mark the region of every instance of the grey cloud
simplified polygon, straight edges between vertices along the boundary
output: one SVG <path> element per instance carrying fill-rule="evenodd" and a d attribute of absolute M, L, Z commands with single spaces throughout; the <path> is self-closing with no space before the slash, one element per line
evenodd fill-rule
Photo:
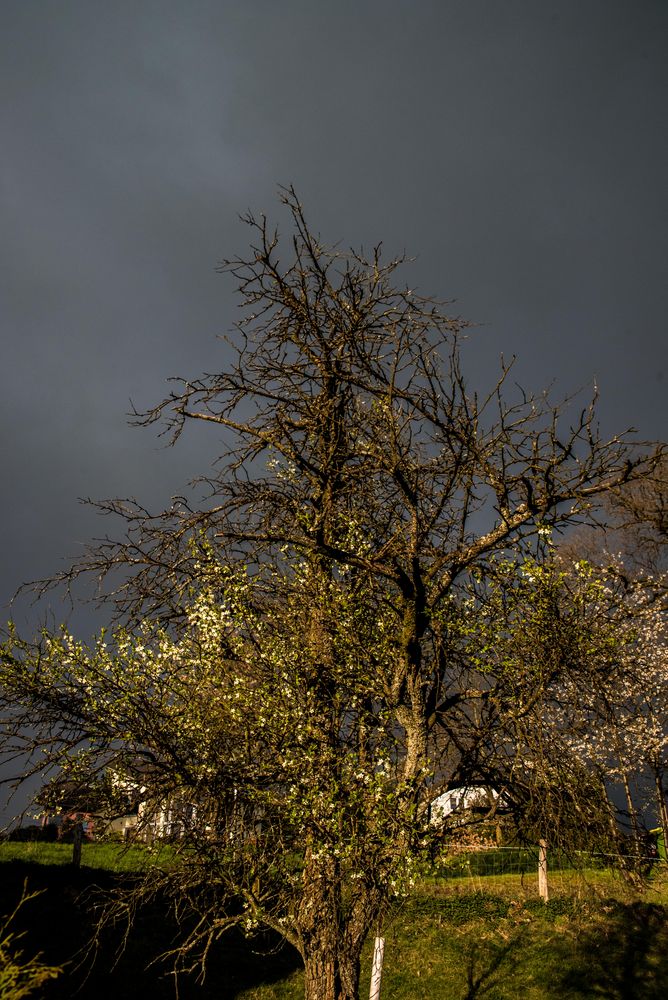
<path fill-rule="evenodd" d="M 213 272 L 218 258 L 244 251 L 249 236 L 236 215 L 249 207 L 281 218 L 275 200 L 276 184 L 295 182 L 311 220 L 327 240 L 368 246 L 382 239 L 388 251 L 416 254 L 406 278 L 422 291 L 456 299 L 453 309 L 478 322 L 467 350 L 472 382 L 491 382 L 499 354 L 518 354 L 517 378 L 536 388 L 555 380 L 557 393 L 599 380 L 603 426 L 610 432 L 635 422 L 644 436 L 665 436 L 665 393 L 668 237 L 668 136 L 665 129 L 668 11 L 662 2 L 494 2 L 490 0 L 315 4 L 308 0 L 242 3 L 73 0 L 35 5 L 14 1 L 4 7 L 2 38 L 0 305 L 2 311 L 1 430 L 7 487 L 2 492 L 2 589 L 7 598 L 21 579 L 48 572 L 97 528 L 76 502 L 77 496 L 129 492 L 158 505 L 204 467 L 219 446 L 215 436 L 191 437 L 183 448 L 164 453 L 150 432 L 131 431 L 123 421 L 129 397 L 142 407 L 161 397 L 166 377 L 214 368 L 225 355 L 216 335 L 229 331 L 237 315 L 231 282 Z"/>

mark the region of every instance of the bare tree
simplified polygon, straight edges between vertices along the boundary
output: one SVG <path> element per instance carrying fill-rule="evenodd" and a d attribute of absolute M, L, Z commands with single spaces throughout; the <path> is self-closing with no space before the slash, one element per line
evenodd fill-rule
<path fill-rule="evenodd" d="M 503 553 L 522 550 L 537 533 L 587 517 L 605 493 L 641 479 L 656 465 L 657 455 L 631 451 L 625 438 L 599 439 L 592 403 L 571 420 L 547 398 L 507 388 L 508 368 L 502 365 L 496 386 L 482 398 L 468 390 L 459 359 L 463 322 L 444 313 L 444 305 L 395 284 L 402 259 L 383 262 L 379 247 L 368 257 L 325 247 L 309 228 L 293 190 L 282 196 L 293 220 L 293 238 L 284 246 L 264 218 L 247 217 L 254 239 L 250 255 L 221 265 L 236 278 L 245 314 L 231 343 L 236 360 L 220 373 L 175 382 L 171 395 L 136 421 L 160 425 L 175 443 L 187 423 L 205 423 L 221 435 L 223 454 L 205 480 L 207 502 L 177 499 L 171 509 L 154 515 L 135 503 L 112 501 L 97 506 L 125 523 L 123 537 L 97 540 L 57 583 L 92 574 L 120 627 L 90 649 L 65 634 L 45 636 L 34 645 L 13 637 L 4 648 L 2 674 L 8 746 L 24 750 L 37 734 L 51 762 L 63 766 L 84 745 L 88 769 L 112 768 L 149 788 L 153 802 L 181 804 L 178 843 L 192 847 L 183 866 L 147 875 L 193 903 L 201 918 L 180 948 L 181 956 L 204 952 L 231 921 L 270 925 L 300 950 L 305 963 L 307 1000 L 352 1000 L 358 996 L 360 951 L 366 936 L 405 884 L 426 830 L 426 804 L 435 781 L 493 781 L 497 762 L 489 747 L 517 737 L 495 696 L 506 681 L 499 671 L 466 668 L 457 607 L 467 588 Z M 506 767 L 498 777 L 511 787 L 512 775 Z"/>
<path fill-rule="evenodd" d="M 654 589 L 654 597 L 661 601 L 665 597 L 668 566 L 668 461 L 664 453 L 647 476 L 622 484 L 607 495 L 600 516 L 592 523 L 581 527 L 570 535 L 560 546 L 561 558 L 575 560 L 584 558 L 616 578 L 628 592 L 643 589 L 646 599 Z"/>

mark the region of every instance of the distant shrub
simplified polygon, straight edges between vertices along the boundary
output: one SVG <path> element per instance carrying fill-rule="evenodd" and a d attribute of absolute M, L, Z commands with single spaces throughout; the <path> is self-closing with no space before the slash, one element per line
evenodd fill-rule
<path fill-rule="evenodd" d="M 43 826 L 34 826 L 18 827 L 10 832 L 7 839 L 14 842 L 55 842 L 58 836 L 58 826 L 52 822 Z"/>
<path fill-rule="evenodd" d="M 407 902 L 405 909 L 414 916 L 427 916 L 456 926 L 461 925 L 480 919 L 492 919 L 506 916 L 511 905 L 508 900 L 491 893 L 479 892 L 472 892 L 467 894 L 448 896 L 417 896 Z"/>

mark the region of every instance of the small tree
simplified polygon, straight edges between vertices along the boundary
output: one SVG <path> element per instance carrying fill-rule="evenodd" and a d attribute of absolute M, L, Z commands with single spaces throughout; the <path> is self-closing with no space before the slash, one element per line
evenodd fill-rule
<path fill-rule="evenodd" d="M 571 849 L 614 847 L 618 834 L 614 813 L 605 791 L 605 780 L 614 770 L 610 727 L 604 728 L 612 697 L 625 690 L 635 674 L 631 658 L 638 646 L 606 582 L 583 562 L 578 573 L 563 565 L 549 538 L 540 542 L 537 553 L 517 552 L 488 562 L 485 573 L 471 584 L 468 598 L 460 601 L 457 611 L 460 635 L 459 654 L 471 687 L 488 694 L 479 700 L 475 715 L 465 709 L 450 712 L 441 727 L 460 748 L 461 761 L 476 771 L 463 777 L 475 783 L 477 774 L 487 772 L 507 813 L 510 809 L 509 826 L 514 836 L 533 845 L 547 836 L 553 846 Z M 542 527 L 539 534 L 549 536 L 550 532 Z"/>
<path fill-rule="evenodd" d="M 310 232 L 293 190 L 283 195 L 295 228 L 287 263 L 264 219 L 247 218 L 256 240 L 249 257 L 222 265 L 237 278 L 246 313 L 232 346 L 236 361 L 221 373 L 178 383 L 168 398 L 137 420 L 144 425 L 163 420 L 174 442 L 187 423 L 204 423 L 224 433 L 227 449 L 205 482 L 210 500 L 197 508 L 183 498 L 155 517 L 138 505 L 113 500 L 97 506 L 125 521 L 126 535 L 96 543 L 61 579 L 69 583 L 90 572 L 104 585 L 103 599 L 124 624 L 88 648 L 67 634 L 46 634 L 34 645 L 13 636 L 5 647 L 1 679 L 7 732 L 24 747 L 39 741 L 51 762 L 65 767 L 81 745 L 94 769 L 110 768 L 145 787 L 146 800 L 179 810 L 179 845 L 188 846 L 183 865 L 146 875 L 151 892 L 158 880 L 180 903 L 188 897 L 200 918 L 178 950 L 182 958 L 203 953 L 231 922 L 270 926 L 298 947 L 305 962 L 307 1000 L 352 1000 L 357 997 L 362 942 L 406 884 L 426 830 L 427 800 L 438 782 L 514 780 L 489 748 L 516 736 L 502 698 L 503 672 L 470 661 L 459 601 L 499 554 L 519 548 L 541 530 L 585 517 L 606 491 L 645 474 L 656 460 L 630 452 L 624 439 L 599 440 L 591 405 L 563 430 L 559 410 L 544 397 L 506 396 L 507 367 L 484 399 L 468 392 L 459 359 L 463 323 L 444 314 L 441 305 L 394 284 L 400 262 L 328 249 Z M 494 726 L 480 726 L 481 712 Z"/>
<path fill-rule="evenodd" d="M 20 900 L 12 914 L 3 918 L 0 927 L 0 1000 L 21 1000 L 36 993 L 50 980 L 57 978 L 63 971 L 62 967 L 50 966 L 43 963 L 39 954 L 27 959 L 20 945 L 25 934 L 12 931 L 12 923 L 24 905 L 39 896 L 39 892 L 28 893 L 25 886 Z"/>
<path fill-rule="evenodd" d="M 668 808 L 666 804 L 665 774 L 668 767 L 668 731 L 666 727 L 666 710 L 668 703 L 667 612 L 668 574 L 667 570 L 668 538 L 668 467 L 665 454 L 646 478 L 620 485 L 606 497 L 601 519 L 573 533 L 558 549 L 562 566 L 573 566 L 575 576 L 589 576 L 606 595 L 607 615 L 614 623 L 623 656 L 619 668 L 602 678 L 589 699 L 589 709 L 599 721 L 588 735 L 589 752 L 605 762 L 609 774 L 622 783 L 633 834 L 641 842 L 641 811 L 633 786 L 643 785 L 651 776 L 656 814 L 668 839 Z"/>

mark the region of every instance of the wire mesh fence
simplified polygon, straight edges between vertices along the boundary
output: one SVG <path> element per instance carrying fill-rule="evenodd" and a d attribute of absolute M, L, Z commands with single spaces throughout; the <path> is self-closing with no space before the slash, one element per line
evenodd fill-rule
<path fill-rule="evenodd" d="M 612 890 L 617 882 L 621 886 L 635 885 L 658 886 L 668 882 L 668 864 L 656 856 L 633 853 L 625 855 L 578 851 L 568 853 L 546 849 L 542 855 L 540 845 L 534 847 L 462 847 L 441 858 L 435 870 L 435 874 L 444 891 L 459 892 L 508 892 L 530 896 L 581 895 L 590 892 Z"/>

